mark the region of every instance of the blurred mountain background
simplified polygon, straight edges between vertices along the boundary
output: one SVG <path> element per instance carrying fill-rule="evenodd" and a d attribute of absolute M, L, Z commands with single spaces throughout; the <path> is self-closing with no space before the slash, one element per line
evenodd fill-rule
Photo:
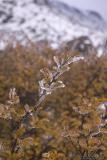
<path fill-rule="evenodd" d="M 47 41 L 53 48 L 57 48 L 62 45 L 62 44 L 79 37 L 84 36 L 88 36 L 94 46 L 98 49 L 101 55 L 104 45 L 107 38 L 107 23 L 100 14 L 95 11 L 83 10 L 73 7 L 67 3 L 55 0 L 17 0 L 1 0 L 0 3 L 0 48 L 3 49 L 6 45 L 7 42 L 12 43 L 16 41 L 23 43 L 21 44 L 26 44 L 26 40 L 30 40 L 34 42 L 40 42 Z"/>

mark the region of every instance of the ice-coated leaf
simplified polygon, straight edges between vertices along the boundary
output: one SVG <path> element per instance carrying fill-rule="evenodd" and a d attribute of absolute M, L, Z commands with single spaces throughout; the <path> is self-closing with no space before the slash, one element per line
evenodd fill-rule
<path fill-rule="evenodd" d="M 77 62 L 81 60 L 84 60 L 84 57 L 82 56 L 74 56 L 76 57 L 72 57 L 68 58 L 67 63 L 68 65 L 72 63 Z"/>
<path fill-rule="evenodd" d="M 44 90 L 40 88 L 39 89 L 39 96 L 41 96 L 42 95 Z"/>
<path fill-rule="evenodd" d="M 40 82 L 39 80 L 39 96 L 41 96 L 42 95 L 44 90 L 45 80 L 43 78 Z"/>
<path fill-rule="evenodd" d="M 65 72 L 70 70 L 70 67 L 65 65 L 65 67 L 64 65 L 62 69 L 61 70 L 61 74 L 63 74 Z"/>
<path fill-rule="evenodd" d="M 52 93 L 52 90 L 50 86 L 48 87 L 44 87 L 44 89 L 43 89 L 47 95 Z"/>
<path fill-rule="evenodd" d="M 53 66 L 53 70 L 57 71 L 58 69 L 58 67 L 57 66 Z"/>
<path fill-rule="evenodd" d="M 64 65 L 64 66 L 59 69 L 61 70 L 58 70 L 58 74 L 57 75 L 55 74 L 57 73 L 53 74 L 55 76 L 55 80 L 56 79 L 59 77 L 65 72 L 69 71 L 70 67 L 68 65 Z"/>
<path fill-rule="evenodd" d="M 39 87 L 42 89 L 44 87 L 45 81 L 43 78 L 40 82 L 39 80 Z"/>
<path fill-rule="evenodd" d="M 39 71 L 44 75 L 45 79 L 52 81 L 53 77 L 52 73 L 48 68 L 44 68 Z"/>
<path fill-rule="evenodd" d="M 28 113 L 31 111 L 28 104 L 27 104 L 23 107 L 25 108 L 25 112 Z"/>
<path fill-rule="evenodd" d="M 46 94 L 51 94 L 51 90 L 50 86 L 46 83 L 45 79 L 41 79 L 43 80 L 39 81 L 39 88 L 40 86 L 39 91 L 39 95 L 41 96 L 44 92 L 45 90 Z"/>
<path fill-rule="evenodd" d="M 65 84 L 61 81 L 57 81 L 56 86 L 57 84 L 57 88 L 64 88 L 65 86 Z"/>
<path fill-rule="evenodd" d="M 59 58 L 56 56 L 53 57 L 55 64 L 56 62 L 56 64 L 59 69 L 61 65 L 60 64 Z"/>
<path fill-rule="evenodd" d="M 52 91 L 51 90 L 47 90 L 46 93 L 48 95 L 52 93 Z"/>
<path fill-rule="evenodd" d="M 64 58 L 62 58 L 61 61 L 61 65 L 65 64 L 64 63 Z"/>
<path fill-rule="evenodd" d="M 16 88 L 10 88 L 9 94 L 9 98 L 10 100 L 14 100 L 15 96 L 17 95 L 16 90 Z"/>
<path fill-rule="evenodd" d="M 56 81 L 58 82 L 53 82 L 51 86 L 51 89 L 54 90 L 58 88 L 62 88 L 65 87 L 65 86 L 62 81 Z"/>
<path fill-rule="evenodd" d="M 51 92 L 58 88 L 62 88 L 65 87 L 65 86 L 62 81 L 57 81 L 50 84 L 51 85 L 46 84 L 44 79 L 40 81 L 39 82 L 39 87 L 40 85 L 39 93 L 40 97 L 42 94 L 43 96 L 44 90 L 47 95 L 53 93 Z"/>

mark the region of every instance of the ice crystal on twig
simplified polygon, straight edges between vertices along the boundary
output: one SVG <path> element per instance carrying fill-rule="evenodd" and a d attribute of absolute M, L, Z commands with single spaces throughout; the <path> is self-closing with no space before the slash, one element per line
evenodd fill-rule
<path fill-rule="evenodd" d="M 61 58 L 63 59 L 59 59 L 58 56 L 54 56 L 53 58 L 56 65 L 54 68 L 55 68 L 55 71 L 50 71 L 48 68 L 44 68 L 39 71 L 42 73 L 44 77 L 43 79 L 39 81 L 39 98 L 40 98 L 38 102 L 35 107 L 36 108 L 37 108 L 39 104 L 43 101 L 47 94 L 48 95 L 50 94 L 58 88 L 62 88 L 66 86 L 64 84 L 63 82 L 58 80 L 59 77 L 64 73 L 70 69 L 69 65 L 74 62 L 77 62 L 84 59 L 84 57 L 82 56 L 73 57 L 69 56 L 65 59 Z"/>
<path fill-rule="evenodd" d="M 10 99 L 6 102 L 11 105 L 18 104 L 19 102 L 19 98 L 16 91 L 16 88 L 10 88 L 9 95 L 8 94 L 9 98 Z"/>
<path fill-rule="evenodd" d="M 61 67 L 61 64 L 58 57 L 56 56 L 53 57 L 55 64 L 56 62 L 57 68 L 59 68 Z"/>

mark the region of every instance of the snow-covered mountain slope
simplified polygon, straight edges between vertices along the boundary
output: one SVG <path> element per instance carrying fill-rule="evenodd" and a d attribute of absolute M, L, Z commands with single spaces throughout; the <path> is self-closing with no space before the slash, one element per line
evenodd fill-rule
<path fill-rule="evenodd" d="M 84 36 L 89 36 L 95 46 L 97 46 L 102 45 L 107 37 L 107 24 L 99 14 L 95 12 L 91 11 L 82 11 L 76 8 L 71 7 L 63 3 L 59 2 L 55 0 L 0 0 L 0 46 L 4 47 L 4 45 L 3 41 L 7 41 L 11 39 L 13 43 L 14 36 L 15 37 L 20 41 L 24 42 L 26 36 L 28 38 L 34 41 L 47 40 L 50 42 L 53 47 L 57 47 L 63 42 L 65 42 L 74 39 L 75 37 Z M 11 38 L 9 37 L 13 37 L 13 39 Z"/>

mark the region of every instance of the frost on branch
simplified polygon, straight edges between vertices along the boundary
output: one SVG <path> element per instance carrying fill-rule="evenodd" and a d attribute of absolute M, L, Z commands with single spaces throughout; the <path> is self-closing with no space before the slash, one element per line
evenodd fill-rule
<path fill-rule="evenodd" d="M 57 89 L 57 88 L 61 88 L 65 87 L 65 86 L 62 81 L 59 81 L 51 83 L 50 85 L 46 83 L 47 82 L 43 79 L 44 80 L 39 81 L 40 91 L 39 95 L 40 93 L 40 97 L 44 92 L 45 91 L 47 95 L 53 93 L 51 92 Z"/>
<path fill-rule="evenodd" d="M 57 68 L 60 68 L 63 63 L 63 62 L 64 61 L 60 62 L 58 57 L 56 56 L 53 57 L 55 64 L 56 62 Z"/>
<path fill-rule="evenodd" d="M 58 88 L 62 88 L 66 86 L 64 84 L 63 82 L 58 80 L 59 77 L 64 73 L 70 69 L 70 66 L 69 65 L 74 62 L 77 62 L 84 59 L 84 57 L 83 56 L 79 56 L 75 57 L 77 56 L 74 57 L 68 56 L 64 59 L 65 58 L 59 59 L 58 56 L 55 56 L 53 57 L 55 64 L 54 68 L 53 66 L 54 70 L 52 71 L 51 71 L 47 68 L 41 69 L 40 72 L 42 73 L 44 78 L 43 79 L 39 81 L 39 97 L 40 97 L 39 101 L 36 106 L 37 107 L 44 99 L 46 95 L 50 94 Z"/>
<path fill-rule="evenodd" d="M 10 88 L 9 95 L 9 100 L 6 102 L 11 105 L 14 104 L 12 105 L 17 104 L 19 103 L 19 97 L 17 95 L 16 88 Z"/>

